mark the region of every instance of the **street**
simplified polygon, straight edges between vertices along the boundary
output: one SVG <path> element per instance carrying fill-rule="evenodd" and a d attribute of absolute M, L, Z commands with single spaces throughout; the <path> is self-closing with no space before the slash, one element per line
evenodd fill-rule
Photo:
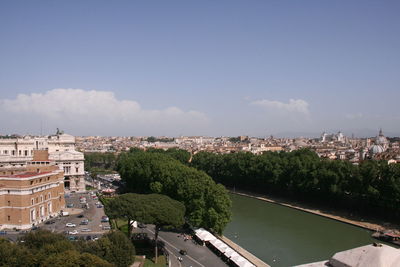
<path fill-rule="evenodd" d="M 163 231 L 160 231 L 158 239 L 164 243 L 166 249 L 169 253 L 172 267 L 179 266 L 190 267 L 188 266 L 196 267 L 207 267 L 211 266 L 216 267 L 227 267 L 228 265 L 222 261 L 222 259 L 215 254 L 209 249 L 196 243 L 192 240 L 185 241 L 183 237 L 179 233 Z M 154 238 L 154 226 L 148 224 L 146 228 L 136 229 L 133 231 L 138 233 L 143 232 L 148 234 L 149 238 Z M 179 250 L 184 250 L 188 253 L 185 255 L 181 255 Z M 182 258 L 181 263 L 178 259 L 178 256 Z"/>

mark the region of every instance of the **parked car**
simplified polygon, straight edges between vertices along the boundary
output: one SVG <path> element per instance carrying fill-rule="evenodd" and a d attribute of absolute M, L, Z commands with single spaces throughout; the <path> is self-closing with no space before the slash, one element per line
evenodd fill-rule
<path fill-rule="evenodd" d="M 69 234 L 74 235 L 78 234 L 78 231 L 76 230 L 72 230 L 74 231 L 70 231 Z"/>
<path fill-rule="evenodd" d="M 0 235 L 6 235 L 7 233 L 7 231 L 3 230 L 1 230 L 0 233 Z"/>
<path fill-rule="evenodd" d="M 69 212 L 62 211 L 61 214 L 61 216 L 65 216 L 63 217 L 68 216 L 69 216 Z"/>
<path fill-rule="evenodd" d="M 102 222 L 109 222 L 109 218 L 106 216 L 102 216 L 101 221 Z"/>
<path fill-rule="evenodd" d="M 81 225 L 88 225 L 89 221 L 88 219 L 85 219 L 81 221 L 80 224 Z"/>
<path fill-rule="evenodd" d="M 53 220 L 49 220 L 45 222 L 45 224 L 50 225 L 50 224 L 54 224 L 56 222 Z"/>
<path fill-rule="evenodd" d="M 73 208 L 74 206 L 74 204 L 70 203 L 65 206 L 68 208 Z"/>
<path fill-rule="evenodd" d="M 111 230 L 111 227 L 107 225 L 106 225 L 101 228 L 104 230 Z"/>
<path fill-rule="evenodd" d="M 91 232 L 91 229 L 87 228 L 83 228 L 82 230 L 81 228 L 81 232 Z"/>
<path fill-rule="evenodd" d="M 70 223 L 66 223 L 66 227 L 76 227 L 76 224 Z"/>

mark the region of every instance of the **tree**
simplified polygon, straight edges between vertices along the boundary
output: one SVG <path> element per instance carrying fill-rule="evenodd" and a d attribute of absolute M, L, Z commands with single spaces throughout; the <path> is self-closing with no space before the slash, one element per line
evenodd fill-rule
<path fill-rule="evenodd" d="M 216 189 L 217 185 L 207 174 L 194 168 L 190 167 L 175 159 L 165 153 L 159 153 L 152 150 L 145 152 L 136 150 L 135 152 L 121 154 L 118 163 L 118 170 L 122 178 L 126 183 L 126 189 L 128 192 L 151 193 L 157 193 L 164 194 L 183 203 L 186 208 L 186 212 L 185 216 L 191 225 L 197 227 L 206 227 L 215 231 L 221 233 L 230 219 L 231 213 L 230 211 L 231 203 L 227 190 Z M 208 201 L 214 198 L 224 203 L 215 208 L 216 201 Z M 209 218 L 212 214 L 215 220 L 210 221 Z M 220 210 L 221 206 L 225 210 Z M 215 225 L 210 223 L 215 221 Z"/>
<path fill-rule="evenodd" d="M 73 267 L 77 266 L 84 267 L 90 267 L 94 266 L 103 267 L 113 267 L 114 265 L 92 254 L 86 253 L 81 254 L 75 250 L 68 250 L 63 253 L 55 254 L 50 255 L 41 265 L 43 267 L 50 267 L 54 266 L 67 267 Z"/>
<path fill-rule="evenodd" d="M 129 236 L 131 233 L 131 228 L 130 224 L 132 220 L 139 221 L 143 223 L 155 225 L 155 251 L 156 261 L 157 263 L 158 249 L 158 233 L 161 227 L 167 226 L 178 227 L 182 226 L 184 223 L 185 208 L 183 204 L 164 195 L 154 194 L 145 195 L 129 193 L 119 196 L 109 201 L 105 206 L 107 214 L 112 218 L 124 218 L 128 220 L 128 226 Z"/>

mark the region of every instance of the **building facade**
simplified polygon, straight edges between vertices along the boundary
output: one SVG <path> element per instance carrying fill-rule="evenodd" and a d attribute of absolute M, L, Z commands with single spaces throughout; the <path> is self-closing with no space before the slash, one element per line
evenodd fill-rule
<path fill-rule="evenodd" d="M 0 167 L 0 229 L 10 229 L 14 228 L 21 229 L 28 229 L 35 225 L 55 216 L 65 207 L 64 190 L 64 174 L 54 162 L 49 160 L 48 150 L 34 150 L 33 160 L 26 163 L 26 167 L 22 168 L 18 165 L 15 169 L 8 167 Z"/>
<path fill-rule="evenodd" d="M 48 150 L 49 156 L 49 160 L 54 161 L 56 166 L 64 172 L 64 182 L 65 190 L 70 191 L 81 192 L 85 192 L 84 169 L 84 154 L 75 150 L 75 137 L 67 134 L 56 134 L 58 135 L 36 137 L 26 136 L 22 138 L 10 138 L 0 139 L 0 168 L 6 168 L 10 169 L 21 168 L 26 168 L 28 162 L 33 159 L 33 154 L 35 150 Z"/>

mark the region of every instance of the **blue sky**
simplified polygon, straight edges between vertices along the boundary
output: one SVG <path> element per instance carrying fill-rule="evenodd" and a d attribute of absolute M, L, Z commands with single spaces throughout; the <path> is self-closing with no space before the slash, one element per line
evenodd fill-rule
<path fill-rule="evenodd" d="M 52 133 L 57 126 L 74 135 L 250 135 L 254 136 L 279 135 L 300 135 L 341 130 L 348 134 L 365 135 L 376 132 L 381 126 L 387 134 L 400 135 L 399 99 L 400 95 L 400 1 L 140 1 L 0 1 L 0 134 L 19 133 L 39 134 L 41 125 L 45 133 Z"/>

